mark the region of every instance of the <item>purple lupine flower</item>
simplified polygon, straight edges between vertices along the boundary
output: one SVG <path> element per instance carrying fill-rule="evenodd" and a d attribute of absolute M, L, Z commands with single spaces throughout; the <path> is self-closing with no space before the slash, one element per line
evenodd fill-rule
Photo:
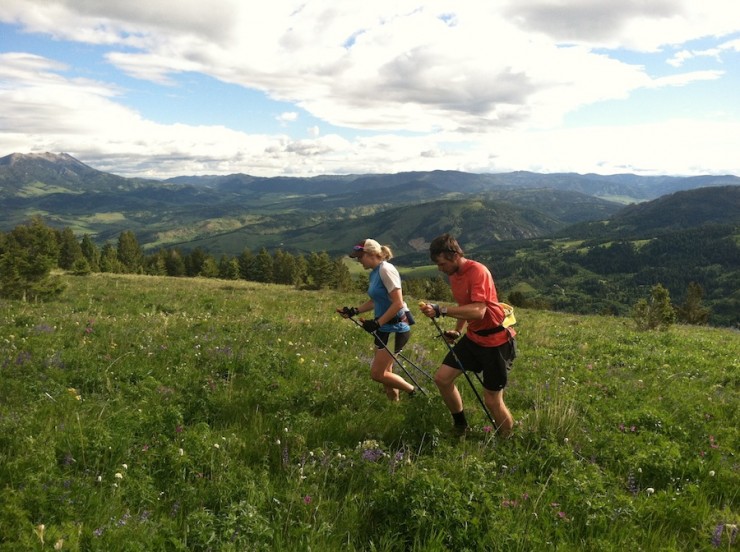
<path fill-rule="evenodd" d="M 724 529 L 724 523 L 720 522 L 716 527 L 711 541 L 712 545 L 716 547 L 720 547 L 722 536 Z"/>
<path fill-rule="evenodd" d="M 377 448 L 378 449 L 367 449 L 363 451 L 362 455 L 362 459 L 367 460 L 365 461 L 375 462 L 382 458 L 384 453 L 381 449 Z"/>

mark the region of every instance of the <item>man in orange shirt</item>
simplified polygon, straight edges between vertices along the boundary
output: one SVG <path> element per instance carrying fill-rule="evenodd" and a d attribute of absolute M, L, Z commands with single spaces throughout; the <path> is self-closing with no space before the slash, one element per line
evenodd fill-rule
<path fill-rule="evenodd" d="M 422 312 L 430 318 L 447 317 L 456 319 L 456 329 L 444 332 L 444 339 L 453 344 L 461 335 L 463 328 L 467 325 L 467 332 L 447 355 L 435 375 L 435 382 L 445 403 L 452 414 L 455 432 L 461 435 L 465 433 L 468 427 L 461 396 L 455 384 L 455 379 L 462 374 L 462 370 L 483 374 L 484 402 L 495 420 L 497 432 L 504 437 L 510 436 L 513 426 L 513 418 L 503 399 L 503 391 L 507 383 L 508 372 L 516 355 L 515 331 L 502 325 L 505 315 L 499 303 L 493 277 L 485 265 L 465 258 L 464 252 L 454 237 L 445 233 L 433 240 L 430 246 L 430 257 L 440 270 L 449 277 L 451 290 L 457 306 L 420 305 Z M 462 365 L 458 366 L 455 355 Z"/>

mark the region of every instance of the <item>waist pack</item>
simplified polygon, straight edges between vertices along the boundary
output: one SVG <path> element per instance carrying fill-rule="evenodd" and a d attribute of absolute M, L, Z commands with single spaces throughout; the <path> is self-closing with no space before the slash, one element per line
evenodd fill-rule
<path fill-rule="evenodd" d="M 504 311 L 505 317 L 501 325 L 493 328 L 488 328 L 480 330 L 470 330 L 471 332 L 481 336 L 488 336 L 505 330 L 516 323 L 516 318 L 514 312 L 514 307 L 505 303 L 498 303 Z"/>
<path fill-rule="evenodd" d="M 409 326 L 415 324 L 415 320 L 410 310 L 403 310 L 398 312 L 400 313 L 389 321 L 388 320 L 387 324 L 396 324 L 402 322 L 406 322 Z"/>

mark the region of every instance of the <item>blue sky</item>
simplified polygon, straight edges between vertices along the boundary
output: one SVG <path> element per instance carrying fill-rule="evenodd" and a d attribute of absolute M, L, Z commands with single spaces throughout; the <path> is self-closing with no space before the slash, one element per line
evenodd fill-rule
<path fill-rule="evenodd" d="M 538 171 L 691 175 L 740 173 L 740 8 L 734 0 L 539 0 L 392 2 L 283 1 L 266 5 L 236 0 L 87 1 L 73 0 L 4 0 L 0 7 L 0 156 L 12 153 L 65 152 L 98 169 L 128 176 L 163 178 L 180 175 L 245 173 L 259 176 L 376 173 L 442 169 L 475 172 Z"/>

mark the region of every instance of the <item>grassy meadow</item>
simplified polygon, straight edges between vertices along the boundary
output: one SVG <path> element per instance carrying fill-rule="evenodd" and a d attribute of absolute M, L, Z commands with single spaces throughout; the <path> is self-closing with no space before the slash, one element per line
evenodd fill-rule
<path fill-rule="evenodd" d="M 360 328 L 334 314 L 334 307 L 359 304 L 364 295 L 217 280 L 97 274 L 85 277 L 63 276 L 69 287 L 58 301 L 42 304 L 0 301 L 0 550 L 198 551 L 305 550 L 407 551 L 658 550 L 738 550 L 740 515 L 740 418 L 739 413 L 740 333 L 726 329 L 674 326 L 663 332 L 637 332 L 629 319 L 518 310 L 519 351 L 506 396 L 517 423 L 511 440 L 496 438 L 464 378 L 458 380 L 474 430 L 463 441 L 450 435 L 451 419 L 433 385 L 419 370 L 406 366 L 430 394 L 388 403 L 380 385 L 368 379 L 373 342 Z M 406 355 L 424 370 L 432 373 L 446 352 L 432 323 L 419 315 Z"/>

